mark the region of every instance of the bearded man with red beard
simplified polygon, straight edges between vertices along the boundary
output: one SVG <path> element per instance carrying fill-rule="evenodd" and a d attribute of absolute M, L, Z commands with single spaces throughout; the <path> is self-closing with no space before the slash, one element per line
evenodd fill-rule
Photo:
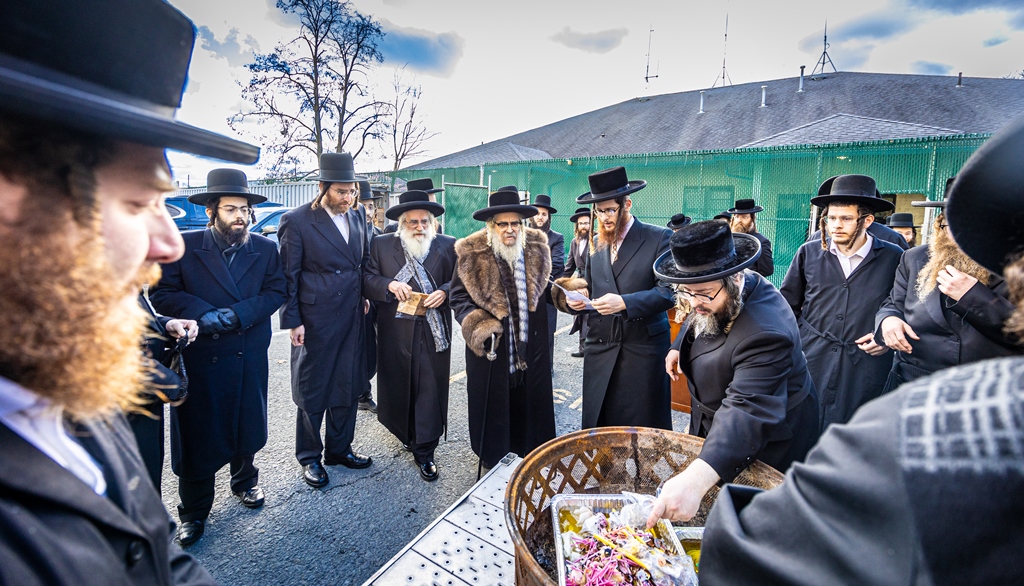
<path fill-rule="evenodd" d="M 150 480 L 123 412 L 142 412 L 145 374 L 140 350 L 147 315 L 135 300 L 142 285 L 158 279 L 159 264 L 180 258 L 184 244 L 163 203 L 164 194 L 173 189 L 164 147 L 251 165 L 259 157 L 257 148 L 175 121 L 195 36 L 192 23 L 167 3 L 149 0 L 113 0 L 101 3 L 45 0 L 4 4 L 5 33 L 0 36 L 0 236 L 5 244 L 0 269 L 0 326 L 6 338 L 0 348 L 0 560 L 0 584 L 132 584 L 213 583 L 212 577 L 170 540 L 174 526 Z"/>
<path fill-rule="evenodd" d="M 940 212 L 934 220 L 931 240 L 927 246 L 916 247 L 904 253 L 897 271 L 892 292 L 875 316 L 875 338 L 896 352 L 884 393 L 890 391 L 905 383 L 949 367 L 991 358 L 1020 354 L 1024 350 L 1017 339 L 1006 335 L 1002 326 L 1015 310 L 1008 298 L 1008 288 L 1004 279 L 984 268 L 962 251 L 947 230 L 945 212 Z M 913 202 L 916 207 L 934 207 L 945 210 L 944 201 Z M 954 178 L 947 180 L 947 195 Z"/>

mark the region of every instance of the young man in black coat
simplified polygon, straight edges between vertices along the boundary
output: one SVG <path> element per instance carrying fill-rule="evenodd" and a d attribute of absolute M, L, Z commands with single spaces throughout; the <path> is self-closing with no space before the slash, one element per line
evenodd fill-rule
<path fill-rule="evenodd" d="M 377 305 L 371 300 L 365 316 L 365 332 L 367 367 L 365 391 L 358 399 L 358 409 L 377 413 L 378 407 L 372 396 L 371 381 L 377 372 Z M 363 209 L 366 217 L 366 229 L 367 247 L 371 246 L 372 240 L 384 232 L 373 223 L 376 213 L 375 198 L 369 181 L 362 180 L 358 182 L 359 188 L 359 207 Z"/>
<path fill-rule="evenodd" d="M 577 209 L 570 218 L 575 227 L 573 238 L 570 244 L 570 250 L 567 262 L 561 277 L 566 278 L 584 278 L 586 265 L 590 255 L 591 229 L 591 213 L 589 208 L 582 207 Z M 574 358 L 582 358 L 584 354 L 584 343 L 588 329 L 587 313 L 580 313 L 575 316 L 573 325 L 569 333 L 579 333 L 579 344 L 578 351 L 571 354 Z"/>
<path fill-rule="evenodd" d="M 213 504 L 216 472 L 225 465 L 230 465 L 232 491 L 249 509 L 263 506 L 264 494 L 258 483 L 258 469 L 254 464 L 254 456 L 266 443 L 268 435 L 268 351 L 271 340 L 271 317 L 284 301 L 285 282 L 277 247 L 273 241 L 248 231 L 252 205 L 263 202 L 267 198 L 247 192 L 246 174 L 235 169 L 215 169 L 208 174 L 207 191 L 188 197 L 190 202 L 205 206 L 211 223 L 209 229 L 184 233 L 185 253 L 179 261 L 163 265 L 163 276 L 149 297 L 158 312 L 199 321 L 199 337 L 182 352 L 190 378 L 189 398 L 181 405 L 171 409 L 171 445 L 172 469 L 178 477 L 180 527 L 177 538 L 184 547 L 200 539 Z"/>
<path fill-rule="evenodd" d="M 578 197 L 577 203 L 594 205 L 598 224 L 596 252 L 589 258 L 583 280 L 559 280 L 560 284 L 570 290 L 577 290 L 591 298 L 593 310 L 587 310 L 584 301 L 567 301 L 560 289 L 554 289 L 553 297 L 560 310 L 571 313 L 588 311 L 590 331 L 585 343 L 582 428 L 623 425 L 672 429 L 669 380 L 662 363 L 670 344 L 667 310 L 675 305 L 671 289 L 659 284 L 651 269 L 655 260 L 667 250 L 671 231 L 639 221 L 631 214 L 632 201 L 629 195 L 646 187 L 646 181 L 629 181 L 622 166 L 589 175 L 591 191 Z"/>
<path fill-rule="evenodd" d="M 6 342 L 0 346 L 0 548 L 0 584 L 214 584 L 212 577 L 172 541 L 174 525 L 152 484 L 122 410 L 138 410 L 145 376 L 139 346 L 147 318 L 135 299 L 143 284 L 155 281 L 157 264 L 175 261 L 183 254 L 184 244 L 162 201 L 173 186 L 164 151 L 165 147 L 251 165 L 258 157 L 258 148 L 174 121 L 173 114 L 180 101 L 195 35 L 192 23 L 173 7 L 159 0 L 45 1 L 4 3 L 4 30 L 0 44 L 0 206 L 4 259 L 0 266 L 0 327 Z"/>
<path fill-rule="evenodd" d="M 674 381 L 684 372 L 690 388 L 692 412 L 689 433 L 706 438 L 698 458 L 663 487 L 662 501 L 693 516 L 706 492 L 718 482 L 729 482 L 757 459 L 781 471 L 802 460 L 819 436 L 817 398 L 802 350 L 798 327 L 785 300 L 772 285 L 755 272 L 743 270 L 755 264 L 761 250 L 758 241 L 748 234 L 731 233 L 727 223 L 713 220 L 689 225 L 672 235 L 670 252 L 662 256 L 654 266 L 654 273 L 663 281 L 675 284 L 681 310 L 689 313 L 665 359 L 665 370 Z"/>
<path fill-rule="evenodd" d="M 564 235 L 551 229 L 552 215 L 558 212 L 551 205 L 551 199 L 549 195 L 537 195 L 534 204 L 539 213 L 530 220 L 534 228 L 544 232 L 547 236 L 552 259 L 551 280 L 561 277 L 565 266 L 565 258 Z M 550 301 L 546 304 L 548 316 L 548 329 L 549 351 L 551 355 L 551 362 L 553 366 L 554 344 L 554 334 L 556 330 L 558 311 Z"/>
<path fill-rule="evenodd" d="M 761 243 L 761 253 L 757 261 L 751 269 L 765 277 L 771 276 L 774 272 L 774 264 L 771 243 L 766 237 L 757 230 L 756 214 L 763 211 L 762 207 L 755 204 L 755 199 L 740 199 L 735 202 L 734 207 L 728 210 L 730 227 L 732 231 L 752 235 Z"/>
<path fill-rule="evenodd" d="M 448 297 L 456 261 L 454 238 L 436 234 L 436 218 L 445 212 L 442 205 L 429 201 L 426 192 L 413 191 L 401 194 L 399 202 L 387 210 L 388 219 L 398 220 L 399 229 L 396 234 L 374 238 L 369 262 L 363 275 L 363 294 L 378 305 L 378 330 L 382 344 L 378 348 L 380 362 L 389 366 L 378 374 L 378 418 L 413 454 L 422 478 L 430 482 L 439 477 L 434 455 L 440 437 L 446 428 L 450 371 L 451 313 Z M 426 295 L 419 301 L 422 311 L 403 309 L 404 303 L 421 295 Z"/>

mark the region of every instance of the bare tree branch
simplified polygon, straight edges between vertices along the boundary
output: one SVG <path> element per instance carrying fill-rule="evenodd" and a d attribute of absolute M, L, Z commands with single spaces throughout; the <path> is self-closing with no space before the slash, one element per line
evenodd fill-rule
<path fill-rule="evenodd" d="M 393 80 L 394 97 L 387 107 L 382 124 L 384 139 L 391 156 L 393 164 L 392 170 L 397 172 L 405 159 L 421 155 L 426 152 L 425 143 L 439 133 L 428 130 L 421 125 L 423 121 L 416 118 L 419 100 L 423 92 L 420 86 L 406 84 L 403 79 L 404 67 L 396 71 Z"/>

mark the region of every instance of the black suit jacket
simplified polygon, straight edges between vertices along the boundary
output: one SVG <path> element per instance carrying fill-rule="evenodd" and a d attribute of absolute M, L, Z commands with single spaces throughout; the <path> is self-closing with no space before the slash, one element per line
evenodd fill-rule
<path fill-rule="evenodd" d="M 570 244 L 570 251 L 566 263 L 565 268 L 561 276 L 566 277 L 576 276 L 583 277 L 589 255 L 589 245 L 588 241 L 581 241 L 577 238 L 573 238 Z"/>
<path fill-rule="evenodd" d="M 752 234 L 761 244 L 761 254 L 751 269 L 765 277 L 770 277 L 774 272 L 774 263 L 771 242 L 762 234 L 756 231 Z"/>

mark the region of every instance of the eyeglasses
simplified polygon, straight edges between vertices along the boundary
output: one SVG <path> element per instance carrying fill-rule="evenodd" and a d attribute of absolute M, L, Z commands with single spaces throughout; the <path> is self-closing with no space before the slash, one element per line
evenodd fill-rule
<path fill-rule="evenodd" d="M 613 216 L 617 214 L 621 208 L 621 206 L 617 206 L 617 207 L 601 209 L 595 209 L 596 213 L 601 216 Z"/>
<path fill-rule="evenodd" d="M 947 228 L 948 224 L 942 223 L 937 226 L 941 229 L 945 230 Z"/>
<path fill-rule="evenodd" d="M 429 219 L 415 220 L 411 219 L 407 219 L 404 221 L 406 225 L 414 227 L 419 226 L 428 227 L 433 221 Z"/>
<path fill-rule="evenodd" d="M 694 293 L 684 290 L 678 286 L 676 287 L 676 291 L 680 297 L 689 301 L 693 301 L 695 300 L 710 303 L 719 295 L 724 288 L 724 284 L 713 296 L 699 293 Z"/>
<path fill-rule="evenodd" d="M 241 207 L 233 206 L 219 206 L 218 209 L 224 212 L 230 216 L 232 216 L 239 212 L 241 212 L 243 216 L 249 215 L 253 208 L 245 206 Z"/>
<path fill-rule="evenodd" d="M 500 230 L 505 230 L 509 228 L 516 230 L 520 229 L 523 223 L 522 221 L 518 220 L 517 221 L 503 222 L 494 222 L 495 226 Z"/>
<path fill-rule="evenodd" d="M 359 191 L 352 189 L 331 189 L 332 193 L 343 196 L 350 197 L 355 195 Z"/>

